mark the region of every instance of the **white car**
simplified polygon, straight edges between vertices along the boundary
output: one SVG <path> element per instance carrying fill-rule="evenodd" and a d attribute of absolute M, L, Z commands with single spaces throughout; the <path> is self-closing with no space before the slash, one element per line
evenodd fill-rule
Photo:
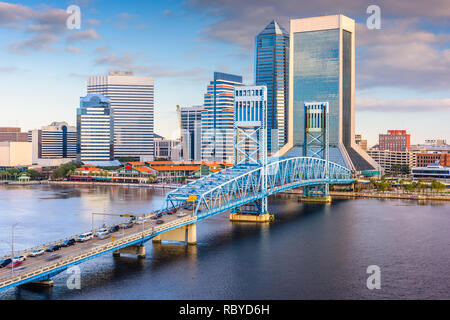
<path fill-rule="evenodd" d="M 44 254 L 45 253 L 44 249 L 40 248 L 42 249 L 37 249 L 32 251 L 34 252 L 31 252 L 29 256 L 32 257 L 36 257 Z"/>
<path fill-rule="evenodd" d="M 109 229 L 103 228 L 102 228 L 97 231 L 95 236 L 98 237 L 99 237 L 99 234 L 109 233 L 108 230 Z"/>
<path fill-rule="evenodd" d="M 140 224 L 139 225 L 144 223 L 147 222 L 147 219 L 143 218 L 144 217 L 140 217 L 136 220 L 136 224 Z"/>
<path fill-rule="evenodd" d="M 79 235 L 77 241 L 80 242 L 85 242 L 93 239 L 93 235 L 92 232 L 89 232 Z"/>
<path fill-rule="evenodd" d="M 16 262 L 24 262 L 26 259 L 26 257 L 22 255 L 20 256 L 18 256 L 14 257 L 13 261 Z"/>
<path fill-rule="evenodd" d="M 106 230 L 102 230 L 104 231 L 98 231 L 96 234 L 97 238 L 101 240 L 104 239 L 108 238 L 110 235 L 108 231 Z"/>

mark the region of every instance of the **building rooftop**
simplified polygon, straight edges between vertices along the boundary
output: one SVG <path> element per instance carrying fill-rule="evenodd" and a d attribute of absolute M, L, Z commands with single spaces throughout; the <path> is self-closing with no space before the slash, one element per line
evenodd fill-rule
<path fill-rule="evenodd" d="M 274 20 L 272 20 L 264 29 L 261 33 L 258 34 L 258 36 L 263 35 L 274 34 L 276 34 L 283 35 L 281 34 L 288 35 L 290 34 Z"/>

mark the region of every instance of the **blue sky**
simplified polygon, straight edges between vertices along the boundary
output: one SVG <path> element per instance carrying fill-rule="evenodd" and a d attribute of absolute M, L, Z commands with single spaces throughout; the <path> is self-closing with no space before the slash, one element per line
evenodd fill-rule
<path fill-rule="evenodd" d="M 275 1 L 264 0 L 228 1 L 197 0 L 175 1 L 121 1 L 81 0 L 76 1 L 18 1 L 0 2 L 0 86 L 2 90 L 0 126 L 19 126 L 26 130 L 40 127 L 54 121 L 66 121 L 75 125 L 75 111 L 79 103 L 79 97 L 86 94 L 86 77 L 90 75 L 105 74 L 112 69 L 134 70 L 135 74 L 153 76 L 155 80 L 155 132 L 173 138 L 177 127 L 175 108 L 177 104 L 184 106 L 203 104 L 203 92 L 214 71 L 221 71 L 244 75 L 244 82 L 253 83 L 253 37 L 274 18 L 288 30 L 289 19 L 330 14 L 342 13 L 357 20 L 357 61 L 356 130 L 369 140 L 369 145 L 375 144 L 379 133 L 389 129 L 406 129 L 411 132 L 413 144 L 428 138 L 450 138 L 450 4 L 445 0 L 415 1 L 366 1 L 346 0 L 342 1 L 324 0 L 317 3 L 297 0 Z M 381 30 L 369 30 L 365 27 L 366 9 L 369 4 L 379 4 L 383 20 Z M 79 4 L 82 13 L 81 30 L 68 30 L 65 25 L 66 9 L 70 4 Z"/>

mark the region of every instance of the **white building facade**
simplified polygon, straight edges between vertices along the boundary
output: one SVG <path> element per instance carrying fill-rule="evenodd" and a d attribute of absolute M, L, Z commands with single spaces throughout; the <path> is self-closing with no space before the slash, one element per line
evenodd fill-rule
<path fill-rule="evenodd" d="M 114 158 L 127 157 L 132 157 L 142 161 L 151 160 L 154 154 L 154 81 L 152 77 L 134 76 L 132 72 L 116 71 L 111 71 L 108 76 L 93 76 L 88 78 L 88 85 L 87 90 L 88 94 L 102 94 L 110 99 L 113 125 L 114 127 Z"/>

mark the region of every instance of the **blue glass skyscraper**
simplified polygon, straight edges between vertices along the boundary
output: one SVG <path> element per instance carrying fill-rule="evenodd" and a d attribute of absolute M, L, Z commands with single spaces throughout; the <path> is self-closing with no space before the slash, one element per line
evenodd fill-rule
<path fill-rule="evenodd" d="M 207 92 L 204 96 L 204 109 L 201 116 L 202 126 L 202 161 L 232 162 L 233 156 L 234 104 L 234 90 L 235 86 L 242 85 L 242 76 L 233 75 L 219 72 L 214 72 L 214 79 L 207 87 Z"/>
<path fill-rule="evenodd" d="M 255 83 L 258 85 L 266 85 L 267 89 L 267 135 L 268 139 L 267 143 L 269 155 L 276 152 L 287 142 L 287 134 L 288 86 L 289 33 L 275 21 L 273 21 L 267 25 L 263 31 L 256 36 L 255 41 Z"/>

